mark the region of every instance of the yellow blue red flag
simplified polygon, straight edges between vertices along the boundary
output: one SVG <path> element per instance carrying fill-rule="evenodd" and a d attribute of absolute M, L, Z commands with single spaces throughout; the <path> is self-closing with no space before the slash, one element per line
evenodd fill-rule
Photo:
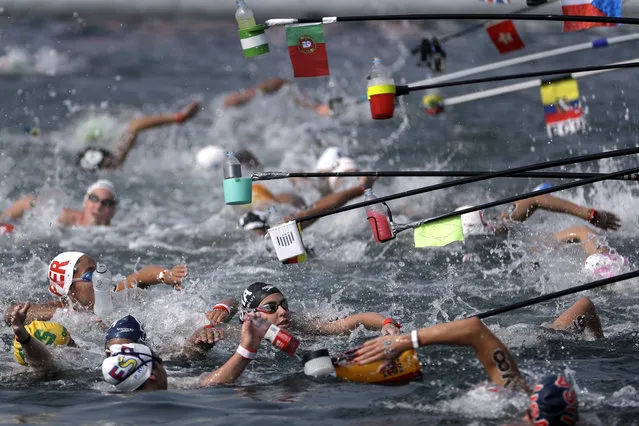
<path fill-rule="evenodd" d="M 583 115 L 583 110 L 580 98 L 577 81 L 568 75 L 557 79 L 547 80 L 543 81 L 540 87 L 541 97 L 544 108 L 546 127 L 549 137 L 573 134 L 585 128 L 585 119 Z"/>

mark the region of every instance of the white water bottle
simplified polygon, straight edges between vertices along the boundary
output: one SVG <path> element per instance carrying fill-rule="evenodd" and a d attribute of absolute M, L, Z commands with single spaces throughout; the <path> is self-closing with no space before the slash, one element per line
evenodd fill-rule
<path fill-rule="evenodd" d="M 113 307 L 111 295 L 112 285 L 112 274 L 107 268 L 105 264 L 97 263 L 96 268 L 92 276 L 92 281 L 94 292 L 94 311 L 95 315 L 104 320 L 106 316 L 112 313 Z"/>
<path fill-rule="evenodd" d="M 263 338 L 272 343 L 272 345 L 288 355 L 292 357 L 296 357 L 296 352 L 299 346 L 300 341 L 275 325 L 270 323 L 265 319 L 259 316 L 251 316 L 250 320 L 259 332 L 261 338 Z"/>
<path fill-rule="evenodd" d="M 242 30 L 255 26 L 256 24 L 252 10 L 247 6 L 243 0 L 237 0 L 236 3 L 237 9 L 235 14 L 235 18 L 238 24 L 240 30 Z"/>

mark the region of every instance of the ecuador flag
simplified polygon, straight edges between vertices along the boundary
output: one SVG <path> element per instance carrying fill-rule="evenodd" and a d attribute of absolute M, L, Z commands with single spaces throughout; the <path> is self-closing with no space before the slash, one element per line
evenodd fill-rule
<path fill-rule="evenodd" d="M 545 119 L 549 137 L 556 135 L 562 136 L 575 133 L 585 127 L 585 120 L 583 116 L 583 109 L 581 104 L 577 81 L 568 75 L 557 79 L 542 81 L 540 88 L 542 102 L 544 106 Z"/>

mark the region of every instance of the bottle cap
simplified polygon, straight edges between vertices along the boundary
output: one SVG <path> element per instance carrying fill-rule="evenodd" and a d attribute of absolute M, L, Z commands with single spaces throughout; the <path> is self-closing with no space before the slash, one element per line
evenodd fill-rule
<path fill-rule="evenodd" d="M 107 270 L 107 268 L 105 264 L 101 263 L 97 263 L 96 268 L 96 272 L 101 273 L 105 273 Z"/>
<path fill-rule="evenodd" d="M 304 374 L 315 377 L 321 377 L 330 375 L 336 372 L 332 362 L 330 355 L 327 349 L 318 350 L 305 353 L 302 359 L 304 363 Z"/>

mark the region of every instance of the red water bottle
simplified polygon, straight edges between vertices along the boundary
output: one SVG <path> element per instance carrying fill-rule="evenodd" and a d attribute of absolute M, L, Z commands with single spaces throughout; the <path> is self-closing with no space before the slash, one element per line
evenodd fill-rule
<path fill-rule="evenodd" d="M 366 213 L 373 235 L 376 242 L 384 242 L 393 239 L 394 236 L 390 226 L 390 222 L 385 210 L 384 205 L 377 203 L 379 204 L 373 204 L 365 207 Z M 373 193 L 372 188 L 367 188 L 364 193 L 365 201 L 377 199 L 377 196 Z"/>
<path fill-rule="evenodd" d="M 368 77 L 367 88 L 367 94 L 369 101 L 372 118 L 376 120 L 383 119 L 389 119 L 393 117 L 394 109 L 396 88 L 395 83 L 389 71 L 382 63 L 381 58 L 375 57 Z"/>
<path fill-rule="evenodd" d="M 272 345 L 288 355 L 292 357 L 296 357 L 296 352 L 300 344 L 300 341 L 275 325 L 270 323 L 260 316 L 254 316 L 250 319 L 254 325 L 260 332 L 263 338 L 272 343 Z"/>

